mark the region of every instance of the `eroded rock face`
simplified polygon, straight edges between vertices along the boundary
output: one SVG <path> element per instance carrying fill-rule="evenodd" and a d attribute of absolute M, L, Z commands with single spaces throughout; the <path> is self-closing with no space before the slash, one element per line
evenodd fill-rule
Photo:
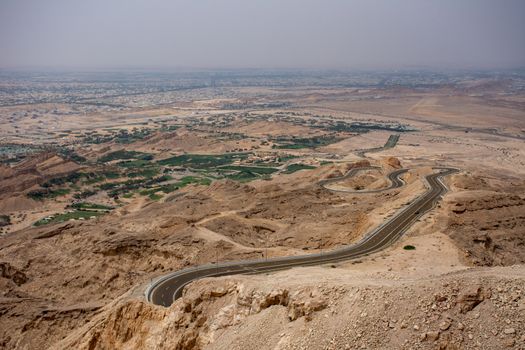
<path fill-rule="evenodd" d="M 385 159 L 386 166 L 387 165 L 395 169 L 399 169 L 402 167 L 399 159 L 395 157 L 389 157 Z"/>
<path fill-rule="evenodd" d="M 447 218 L 448 227 L 446 232 L 465 253 L 466 258 L 475 265 L 511 265 L 525 262 L 525 200 L 518 195 L 510 193 L 491 191 L 466 191 L 450 195 L 445 204 L 449 211 Z"/>
<path fill-rule="evenodd" d="M 290 302 L 288 304 L 288 316 L 292 321 L 304 316 L 306 320 L 309 320 L 314 312 L 322 310 L 327 307 L 328 302 L 326 298 L 316 289 L 311 290 L 305 289 L 301 289 L 301 290 L 294 292 L 290 298 Z"/>
<path fill-rule="evenodd" d="M 84 326 L 72 330 L 72 334 L 51 348 L 56 349 L 293 349 L 301 348 L 308 349 L 475 349 L 481 344 L 490 349 L 501 349 L 523 344 L 525 340 L 523 291 L 525 287 L 523 277 L 525 272 L 522 267 L 494 268 L 488 276 L 480 269 L 471 269 L 459 275 L 454 274 L 426 281 L 377 283 L 358 285 L 335 283 L 290 283 L 286 280 L 268 281 L 266 276 L 241 276 L 199 280 L 189 285 L 181 298 L 169 308 L 152 306 L 140 298 L 127 296 L 106 307 Z"/>
<path fill-rule="evenodd" d="M 6 262 L 1 262 L 0 265 L 0 277 L 8 279 L 12 281 L 18 286 L 22 285 L 28 281 L 28 277 L 25 274 Z"/>
<path fill-rule="evenodd" d="M 124 234 L 117 234 L 108 238 L 97 243 L 94 249 L 95 253 L 99 253 L 105 255 L 119 255 L 125 253 L 131 254 L 135 253 L 138 254 L 142 250 L 151 246 L 152 240 L 141 237 L 137 237 L 136 235 Z"/>
<path fill-rule="evenodd" d="M 341 245 L 358 239 L 366 228 L 367 218 L 361 207 L 345 206 L 346 199 L 314 185 L 328 170 L 321 167 L 317 172 L 305 173 L 308 177 L 301 176 L 301 182 L 298 186 L 292 175 L 282 182 L 264 182 L 256 187 L 229 181 L 217 181 L 209 187 L 190 189 L 184 195 L 166 203 L 152 203 L 138 209 L 116 210 L 110 214 L 92 221 L 81 221 L 28 228 L 2 239 L 0 250 L 0 261 L 7 261 L 31 280 L 18 286 L 11 278 L 0 278 L 0 295 L 6 298 L 0 302 L 0 348 L 16 348 L 22 339 L 30 349 L 46 349 L 69 333 L 71 329 L 77 329 L 98 312 L 88 308 L 83 309 L 81 319 L 73 312 L 60 314 L 60 323 L 51 317 L 39 315 L 42 309 L 80 308 L 87 304 L 97 304 L 101 309 L 130 289 L 148 281 L 151 276 L 215 260 L 218 252 L 220 260 L 239 260 L 260 258 L 264 251 L 256 248 L 267 245 L 259 240 L 271 235 L 269 242 L 274 247 L 281 246 L 287 248 L 277 253 L 285 255 L 289 249 L 315 249 Z M 239 235 L 228 237 L 228 232 L 240 231 L 230 223 L 246 224 L 248 228 L 244 242 Z M 226 223 L 225 228 L 211 233 L 203 229 L 217 221 Z M 287 323 L 287 308 L 284 299 L 280 308 Z M 316 215 L 329 208 L 326 218 L 320 220 Z M 375 205 L 375 200 L 361 204 L 370 209 Z M 322 243 L 318 238 L 322 232 L 325 238 Z M 265 310 L 278 308 L 270 305 Z M 345 165 L 336 165 L 341 171 Z"/>
<path fill-rule="evenodd" d="M 462 313 L 465 313 L 472 310 L 484 300 L 490 298 L 491 294 L 490 290 L 486 289 L 478 285 L 474 285 L 476 286 L 472 286 L 465 290 L 460 294 L 457 302 Z"/>
<path fill-rule="evenodd" d="M 66 232 L 73 234 L 75 234 L 70 231 L 74 226 L 74 225 L 70 223 L 66 223 L 68 224 L 61 225 L 56 228 L 49 230 L 43 232 L 35 236 L 35 239 L 42 239 L 51 238 L 59 235 Z"/>
<path fill-rule="evenodd" d="M 65 342 L 56 346 L 56 349 L 76 348 L 81 349 L 99 349 L 146 348 L 152 345 L 150 340 L 154 339 L 155 329 L 152 325 L 154 325 L 165 319 L 168 309 L 158 308 L 144 302 L 146 301 L 132 300 L 119 303 L 113 310 L 105 315 L 94 320 L 94 327 L 88 330 L 83 329 L 80 331 L 87 331 L 82 336 L 75 339 L 68 339 L 67 337 Z"/>
<path fill-rule="evenodd" d="M 77 170 L 81 168 L 81 166 L 71 161 L 65 159 L 52 152 L 43 152 L 30 157 L 8 170 L 4 166 L 0 171 L 0 199 L 4 199 L 10 197 L 16 192 L 21 192 L 27 190 L 36 184 L 40 184 L 53 178 L 67 174 Z"/>
<path fill-rule="evenodd" d="M 158 307 L 136 299 L 122 300 L 88 325 L 55 346 L 56 349 L 143 349 L 147 348 L 166 349 L 199 349 L 215 340 L 217 332 L 242 322 L 248 317 L 271 307 L 287 308 L 288 322 L 303 317 L 308 321 L 314 313 L 327 307 L 328 303 L 327 297 L 319 290 L 313 287 L 296 289 L 279 288 L 273 289 L 261 289 L 247 286 L 241 282 L 229 281 L 211 281 L 202 280 L 193 283 L 181 298 L 169 308 Z"/>

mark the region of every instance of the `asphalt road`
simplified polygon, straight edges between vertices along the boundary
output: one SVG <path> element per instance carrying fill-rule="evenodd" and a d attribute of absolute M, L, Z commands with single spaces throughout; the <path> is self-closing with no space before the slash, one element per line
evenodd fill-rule
<path fill-rule="evenodd" d="M 388 179 L 390 182 L 390 186 L 386 188 L 371 190 L 363 190 L 341 189 L 334 189 L 327 186 L 332 183 L 339 182 L 345 179 L 355 176 L 360 171 L 376 169 L 382 169 L 379 167 L 370 166 L 364 167 L 354 168 L 347 172 L 347 174 L 341 177 L 326 179 L 319 182 L 321 186 L 329 190 L 334 192 L 357 193 L 375 193 L 384 191 L 403 186 L 404 182 L 400 179 L 400 175 L 401 175 L 408 171 L 408 169 L 402 169 L 394 171 L 388 174 Z"/>
<path fill-rule="evenodd" d="M 435 204 L 448 190 L 440 179 L 459 170 L 452 168 L 434 168 L 441 171 L 429 175 L 425 178 L 428 185 L 428 190 L 381 225 L 368 234 L 358 243 L 322 253 L 266 259 L 262 260 L 240 261 L 216 264 L 210 264 L 182 270 L 163 276 L 152 282 L 145 292 L 146 299 L 155 305 L 169 306 L 182 295 L 182 290 L 189 282 L 206 277 L 265 272 L 280 270 L 294 267 L 315 265 L 338 262 L 358 258 L 379 251 L 389 246 L 394 242 L 420 217 L 433 208 Z M 404 182 L 398 177 L 407 170 L 402 168 L 389 174 L 391 185 L 388 189 L 401 186 Z M 324 186 L 329 183 L 342 180 L 342 178 L 324 180 L 320 184 Z M 357 168 L 351 170 L 345 177 L 351 176 L 364 168 Z"/>

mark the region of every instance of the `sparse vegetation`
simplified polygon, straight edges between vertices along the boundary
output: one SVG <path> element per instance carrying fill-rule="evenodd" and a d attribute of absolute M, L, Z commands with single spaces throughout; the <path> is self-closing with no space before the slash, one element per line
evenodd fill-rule
<path fill-rule="evenodd" d="M 113 141 L 117 143 L 124 144 L 128 144 L 143 139 L 149 135 L 154 131 L 150 129 L 145 128 L 141 129 L 134 129 L 130 132 L 125 129 L 121 129 L 117 132 L 112 130 L 109 134 L 100 134 L 96 132 L 93 132 L 84 138 L 84 142 L 90 144 L 98 144 L 107 143 Z"/>
<path fill-rule="evenodd" d="M 54 186 L 58 186 L 63 185 L 67 183 L 71 183 L 71 184 L 75 183 L 84 177 L 89 178 L 89 175 L 83 173 L 75 172 L 65 176 L 59 177 L 54 178 L 49 180 L 42 184 L 42 187 L 48 188 Z"/>
<path fill-rule="evenodd" d="M 191 176 L 188 176 L 184 177 L 179 181 L 175 183 L 161 186 L 155 191 L 161 191 L 165 193 L 170 193 L 177 190 L 182 188 L 189 184 L 194 184 L 207 186 L 211 184 L 211 180 L 207 178 L 203 178 Z"/>
<path fill-rule="evenodd" d="M 98 192 L 95 190 L 87 190 L 77 193 L 74 194 L 73 197 L 74 198 L 78 200 L 80 199 L 84 199 L 91 196 L 95 195 Z"/>
<path fill-rule="evenodd" d="M 72 208 L 77 209 L 83 209 L 87 210 L 91 209 L 100 210 L 110 210 L 114 208 L 109 206 L 93 203 L 85 202 L 81 202 L 79 203 L 75 203 L 69 206 Z"/>
<path fill-rule="evenodd" d="M 11 219 L 9 215 L 0 215 L 0 227 L 7 226 L 11 224 Z"/>
<path fill-rule="evenodd" d="M 140 160 L 130 160 L 117 163 L 118 167 L 129 168 L 144 168 L 153 166 L 154 165 L 150 162 L 146 160 L 138 159 Z"/>
<path fill-rule="evenodd" d="M 138 171 L 131 172 L 127 174 L 129 178 L 142 177 L 147 178 L 151 178 L 158 175 L 160 173 L 160 169 L 155 167 L 150 167 L 152 168 L 149 168 Z"/>
<path fill-rule="evenodd" d="M 54 215 L 49 216 L 39 220 L 33 224 L 36 226 L 40 226 L 48 224 L 59 223 L 71 220 L 84 220 L 89 219 L 103 215 L 104 215 L 104 212 L 96 211 L 74 210 L 76 211 L 67 212 L 62 214 Z"/>
<path fill-rule="evenodd" d="M 315 148 L 322 147 L 334 143 L 338 142 L 342 140 L 342 138 L 333 136 L 319 136 L 321 137 L 303 138 L 277 138 L 273 140 L 276 144 L 273 145 L 273 148 L 280 149 L 294 149 Z"/>
<path fill-rule="evenodd" d="M 134 151 L 128 151 L 123 149 L 121 150 L 109 153 L 98 159 L 99 162 L 107 162 L 115 160 L 132 160 L 130 159 L 139 160 L 143 160 L 145 161 L 154 159 L 152 158 L 154 157 L 150 154 Z"/>
<path fill-rule="evenodd" d="M 313 169 L 317 168 L 314 166 L 298 163 L 294 163 L 296 164 L 292 164 L 288 165 L 286 169 L 283 173 L 288 174 L 289 174 L 302 170 L 309 169 Z"/>
<path fill-rule="evenodd" d="M 241 166 L 224 166 L 219 168 L 222 170 L 231 170 L 243 172 L 249 172 L 257 174 L 271 174 L 277 171 L 278 169 L 273 168 L 269 167 L 261 167 Z"/>
<path fill-rule="evenodd" d="M 35 85 L 27 72 L 20 90 L 15 74 L 2 71 L 3 141 L 35 144 L 0 146 L 1 202 L 0 230 L 3 300 L 0 341 L 4 348 L 140 347 L 162 338 L 164 347 L 209 343 L 215 325 L 239 316 L 243 319 L 212 339 L 218 347 L 249 344 L 239 335 L 270 334 L 286 323 L 285 337 L 270 337 L 267 348 L 283 343 L 338 348 L 457 347 L 481 344 L 489 348 L 517 347 L 523 334 L 518 293 L 523 290 L 523 226 L 522 146 L 525 129 L 521 119 L 525 78 L 510 77 L 499 82 L 484 71 L 481 79 L 456 77 L 448 80 L 441 72 L 429 75 L 422 69 L 412 70 L 410 86 L 402 86 L 403 72 L 394 76 L 337 72 L 335 76 L 291 74 L 279 69 L 277 73 L 227 70 L 215 74 L 206 71 L 201 89 L 198 72 L 178 72 L 170 76 L 117 72 L 113 75 L 69 74 L 63 82 L 58 72 L 39 74 Z M 141 289 L 151 279 L 176 269 L 216 262 L 262 259 L 314 253 L 326 256 L 339 248 L 368 237 L 361 248 L 387 246 L 395 237 L 382 229 L 374 239 L 370 233 L 425 193 L 421 183 L 431 166 L 456 164 L 465 170 L 446 178 L 451 191 L 431 226 L 411 244 L 399 241 L 405 254 L 385 254 L 386 259 L 357 258 L 347 263 L 335 260 L 294 275 L 297 270 L 281 271 L 278 280 L 266 277 L 205 280 L 187 288 L 183 302 L 192 308 L 139 312 L 145 301 L 121 297 L 128 291 Z M 254 305 L 260 313 L 245 318 L 246 307 L 236 307 L 232 314 L 215 314 L 237 298 L 236 286 L 257 297 Z M 367 164 L 354 154 L 373 147 L 386 153 L 367 160 L 372 165 L 381 165 L 385 169 L 356 172 L 354 178 L 336 179 L 347 170 Z M 412 168 L 403 188 L 365 195 L 366 190 L 384 190 L 388 185 L 388 174 L 400 165 Z M 416 124 L 422 130 L 409 135 L 405 122 Z M 33 190 L 37 203 L 21 195 Z M 194 303 L 199 303 L 199 318 L 192 317 Z M 436 78 L 440 87 L 434 90 L 426 84 Z M 319 329 L 303 335 L 307 323 Z M 265 306 L 283 304 L 276 314 Z M 209 292 L 225 290 L 228 294 L 216 297 Z M 174 316 L 181 319 L 179 327 L 171 327 Z M 223 110 L 230 103 L 237 105 L 237 110 Z M 333 306 L 353 312 L 333 312 Z M 487 269 L 481 265 L 510 265 Z M 461 271 L 474 264 L 476 271 Z M 356 290 L 362 300 L 355 304 Z"/>
<path fill-rule="evenodd" d="M 52 190 L 48 188 L 41 188 L 43 189 L 34 190 L 27 193 L 27 196 L 32 199 L 37 200 L 41 200 L 63 196 L 64 196 L 70 193 L 70 189 L 65 188 L 55 189 L 57 190 Z"/>
<path fill-rule="evenodd" d="M 160 200 L 163 196 L 159 194 L 153 193 L 149 195 L 149 198 L 154 201 Z"/>
<path fill-rule="evenodd" d="M 240 171 L 233 174 L 229 174 L 225 176 L 232 180 L 243 182 L 251 181 L 259 178 L 261 177 L 257 174 L 250 171 Z"/>
<path fill-rule="evenodd" d="M 77 163 L 84 163 L 88 160 L 86 158 L 79 155 L 72 149 L 70 148 L 61 147 L 56 150 L 59 155 L 65 159 L 67 159 L 73 161 Z"/>
<path fill-rule="evenodd" d="M 184 166 L 190 168 L 197 168 L 197 169 L 218 167 L 218 166 L 230 164 L 237 160 L 241 160 L 247 158 L 249 154 L 247 153 L 227 153 L 229 154 L 215 155 L 210 155 L 188 154 L 173 157 L 159 161 L 158 164 L 166 166 Z"/>

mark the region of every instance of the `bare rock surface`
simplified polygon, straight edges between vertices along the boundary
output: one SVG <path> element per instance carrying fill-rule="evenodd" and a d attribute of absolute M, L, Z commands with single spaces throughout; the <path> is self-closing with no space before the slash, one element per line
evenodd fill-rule
<path fill-rule="evenodd" d="M 74 331 L 65 339 L 55 344 L 53 349 L 102 349 L 113 348 L 134 349 L 138 348 L 153 349 L 286 349 L 349 349 L 370 348 L 375 349 L 398 348 L 427 349 L 477 349 L 482 343 L 485 348 L 496 349 L 516 345 L 523 346 L 525 301 L 521 292 L 525 289 L 525 268 L 516 266 L 507 268 L 471 269 L 440 277 L 415 281 L 403 278 L 387 282 L 371 275 L 361 275 L 359 282 L 350 277 L 342 277 L 339 269 L 308 268 L 308 272 L 321 279 L 306 281 L 304 276 L 291 272 L 282 272 L 272 275 L 272 279 L 262 276 L 242 276 L 200 280 L 187 287 L 183 296 L 169 308 L 152 306 L 130 295 L 122 298 L 106 308 L 86 325 Z"/>
<path fill-rule="evenodd" d="M 447 220 L 447 227 L 446 231 L 456 243 L 458 247 L 465 252 L 465 257 L 472 263 L 476 265 L 502 265 L 521 264 L 525 263 L 525 199 L 522 195 L 509 192 L 504 188 L 500 188 L 486 184 L 486 190 L 464 190 L 448 195 L 444 206 L 448 209 Z M 468 180 L 465 186 L 462 178 L 456 180 L 462 187 L 469 187 L 472 180 Z"/>

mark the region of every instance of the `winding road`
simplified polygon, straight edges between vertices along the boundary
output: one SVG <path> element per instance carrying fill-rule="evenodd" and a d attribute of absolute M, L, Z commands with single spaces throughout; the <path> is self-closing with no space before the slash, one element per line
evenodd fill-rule
<path fill-rule="evenodd" d="M 150 284 L 145 292 L 146 299 L 155 305 L 169 306 L 182 295 L 183 288 L 192 281 L 206 277 L 213 277 L 249 273 L 259 273 L 286 269 L 294 267 L 316 265 L 338 262 L 358 258 L 379 251 L 389 246 L 401 237 L 408 227 L 424 214 L 432 209 L 439 199 L 446 193 L 447 189 L 443 183 L 442 178 L 458 171 L 458 169 L 441 167 L 433 169 L 440 170 L 425 177 L 428 190 L 381 225 L 370 232 L 358 243 L 322 253 L 266 259 L 262 260 L 240 261 L 206 265 L 180 270 L 161 277 Z M 388 174 L 391 184 L 388 188 L 372 191 L 376 192 L 399 187 L 405 183 L 399 177 L 408 170 L 403 168 Z M 319 184 L 324 187 L 329 184 L 354 175 L 359 171 L 372 168 L 352 168 L 345 176 L 321 181 Z M 349 192 L 349 190 L 335 190 L 338 191 Z M 364 193 L 364 191 L 351 191 L 353 192 Z"/>
<path fill-rule="evenodd" d="M 400 187 L 404 185 L 404 182 L 400 178 L 400 176 L 408 171 L 408 169 L 402 169 L 394 171 L 388 174 L 388 179 L 390 182 L 390 186 L 386 188 L 383 188 L 371 190 L 363 190 L 341 189 L 330 188 L 328 185 L 332 183 L 339 182 L 345 179 L 355 176 L 358 172 L 368 170 L 380 170 L 380 167 L 373 166 L 364 167 L 354 168 L 348 171 L 347 174 L 341 177 L 326 179 L 319 182 L 319 185 L 329 190 L 334 192 L 357 193 L 375 193 L 384 191 Z"/>

